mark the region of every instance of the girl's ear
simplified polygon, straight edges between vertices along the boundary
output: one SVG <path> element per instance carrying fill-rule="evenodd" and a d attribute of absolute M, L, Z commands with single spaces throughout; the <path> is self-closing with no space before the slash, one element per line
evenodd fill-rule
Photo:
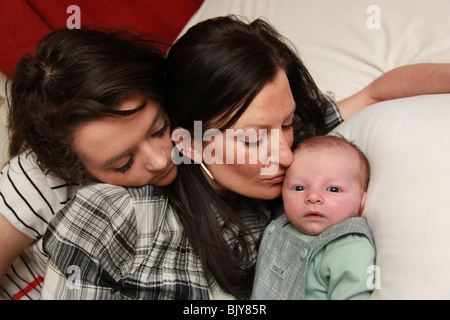
<path fill-rule="evenodd" d="M 196 144 L 195 141 L 191 136 L 189 131 L 181 127 L 176 127 L 172 133 L 172 140 L 179 152 L 196 163 L 202 163 L 202 146 L 201 142 Z"/>

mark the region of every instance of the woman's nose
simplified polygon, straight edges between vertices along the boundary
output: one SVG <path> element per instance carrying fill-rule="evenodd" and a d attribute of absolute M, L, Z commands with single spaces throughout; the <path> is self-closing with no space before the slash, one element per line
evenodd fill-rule
<path fill-rule="evenodd" d="M 293 154 L 291 149 L 291 145 L 288 143 L 288 139 L 283 132 L 280 136 L 279 153 L 279 162 L 280 166 L 287 168 L 288 167 L 292 164 L 293 160 Z"/>
<path fill-rule="evenodd" d="M 292 164 L 293 160 L 293 155 L 290 144 L 288 138 L 283 134 L 285 133 L 279 134 L 279 129 L 273 129 L 271 133 L 270 144 L 270 150 L 265 158 L 259 158 L 267 166 L 261 170 L 262 175 L 271 175 L 275 174 L 279 172 L 280 168 L 287 168 Z"/>

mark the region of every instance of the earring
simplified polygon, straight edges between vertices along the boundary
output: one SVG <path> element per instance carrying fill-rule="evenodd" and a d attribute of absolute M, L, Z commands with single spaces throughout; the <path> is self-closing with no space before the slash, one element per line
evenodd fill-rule
<path fill-rule="evenodd" d="M 203 162 L 201 162 L 200 165 L 207 175 L 213 180 L 214 180 L 214 178 L 210 171 L 207 169 Z"/>

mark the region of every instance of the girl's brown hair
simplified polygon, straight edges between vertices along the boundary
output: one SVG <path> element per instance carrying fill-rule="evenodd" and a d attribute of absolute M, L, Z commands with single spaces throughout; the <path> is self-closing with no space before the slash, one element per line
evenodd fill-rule
<path fill-rule="evenodd" d="M 45 172 L 52 172 L 63 179 L 69 181 L 77 177 L 83 166 L 73 145 L 73 138 L 75 130 L 87 122 L 107 116 L 122 115 L 115 110 L 125 96 L 134 93 L 140 93 L 162 102 L 162 88 L 164 73 L 165 54 L 160 50 L 161 45 L 125 30 L 118 31 L 83 28 L 73 30 L 63 29 L 52 32 L 41 40 L 34 52 L 34 56 L 24 55 L 17 64 L 16 68 L 9 80 L 11 88 L 8 98 L 9 111 L 8 124 L 10 138 L 9 153 L 10 158 L 26 150 L 31 150 L 37 155 L 40 167 Z"/>

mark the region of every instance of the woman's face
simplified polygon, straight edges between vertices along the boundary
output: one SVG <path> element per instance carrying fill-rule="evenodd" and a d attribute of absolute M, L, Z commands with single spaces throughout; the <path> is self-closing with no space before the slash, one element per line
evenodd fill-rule
<path fill-rule="evenodd" d="M 175 178 L 178 170 L 171 160 L 171 153 L 173 146 L 170 137 L 169 121 L 163 109 L 159 103 L 142 95 L 131 95 L 124 99 L 118 109 L 123 110 L 136 110 L 133 114 L 126 116 L 115 116 L 107 117 L 90 122 L 78 129 L 75 134 L 74 143 L 84 167 L 84 173 L 88 176 L 97 180 L 111 184 L 127 186 L 140 186 L 150 184 L 158 186 L 169 185 Z"/>
<path fill-rule="evenodd" d="M 294 161 L 291 149 L 293 142 L 293 133 L 292 122 L 296 106 L 286 74 L 283 70 L 279 70 L 274 80 L 267 84 L 263 88 L 238 120 L 232 127 L 210 142 L 203 142 L 203 159 L 206 166 L 214 178 L 213 180 L 206 176 L 213 188 L 220 194 L 237 194 L 260 199 L 272 199 L 278 197 L 281 193 L 285 170 Z M 208 149 L 213 142 L 215 146 L 214 150 Z M 212 156 L 216 160 L 212 162 L 208 155 Z"/>

